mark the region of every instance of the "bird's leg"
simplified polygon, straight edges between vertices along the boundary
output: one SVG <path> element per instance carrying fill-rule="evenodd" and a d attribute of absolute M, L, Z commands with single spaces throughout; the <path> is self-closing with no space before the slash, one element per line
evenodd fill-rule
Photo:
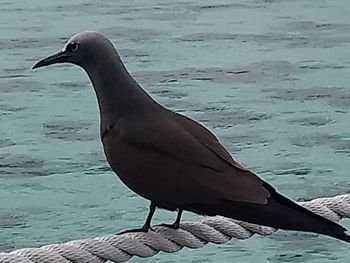
<path fill-rule="evenodd" d="M 179 209 L 178 212 L 177 217 L 174 223 L 172 224 L 161 224 L 161 226 L 164 226 L 169 227 L 174 229 L 178 229 L 180 227 L 180 223 L 183 210 L 181 209 Z"/>
<path fill-rule="evenodd" d="M 150 229 L 153 230 L 151 227 L 151 221 L 153 216 L 156 209 L 156 207 L 152 202 L 149 207 L 149 211 L 148 215 L 146 219 L 146 221 L 142 227 L 137 229 L 132 229 L 124 231 L 120 233 L 117 234 L 120 234 L 130 233 L 139 232 L 148 232 Z"/>
<path fill-rule="evenodd" d="M 151 203 L 149 208 L 149 212 L 147 217 L 146 220 L 146 221 L 141 229 L 142 229 L 142 232 L 147 232 L 150 228 L 151 230 L 151 221 L 153 217 L 154 213 L 156 209 L 156 206 L 152 203 Z"/>
<path fill-rule="evenodd" d="M 183 210 L 181 209 L 179 209 L 176 220 L 173 224 L 173 228 L 176 229 L 178 229 L 180 227 L 180 223 Z"/>

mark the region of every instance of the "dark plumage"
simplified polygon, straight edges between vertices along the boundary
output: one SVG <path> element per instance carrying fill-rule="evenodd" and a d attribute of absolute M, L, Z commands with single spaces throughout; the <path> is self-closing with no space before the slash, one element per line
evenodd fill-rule
<path fill-rule="evenodd" d="M 193 120 L 164 108 L 153 100 L 128 73 L 110 41 L 101 34 L 94 32 L 83 32 L 72 37 L 61 52 L 37 63 L 34 68 L 40 67 L 56 63 L 68 62 L 81 66 L 89 75 L 98 99 L 101 121 L 101 138 L 107 159 L 111 167 L 128 187 L 143 197 L 151 201 L 150 213 L 142 230 L 148 231 L 155 207 L 180 211 L 174 227 L 178 227 L 182 211 L 186 210 L 203 215 L 220 215 L 249 222 L 283 229 L 313 232 L 331 236 L 350 243 L 350 238 L 343 227 L 303 208 L 276 192 L 274 188 L 236 162 L 211 132 Z"/>

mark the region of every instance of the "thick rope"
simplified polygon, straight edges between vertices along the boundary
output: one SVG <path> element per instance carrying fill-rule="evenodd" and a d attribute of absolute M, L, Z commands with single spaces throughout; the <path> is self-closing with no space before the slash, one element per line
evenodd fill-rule
<path fill-rule="evenodd" d="M 0 253 L 0 263 L 100 263 L 105 262 L 109 260 L 113 262 L 123 262 L 128 260 L 134 256 L 145 257 L 150 257 L 161 251 L 169 253 L 179 251 L 184 247 L 193 248 L 201 248 L 209 242 L 220 244 L 224 243 L 233 238 L 242 240 L 250 238 L 253 234 L 266 235 L 272 235 L 277 229 L 269 227 L 261 226 L 217 216 L 211 217 L 201 222 L 185 223 L 181 224 L 181 228 L 176 230 L 163 226 L 155 226 L 153 231 L 146 233 L 129 233 L 118 235 L 107 235 L 90 239 L 76 240 L 60 244 L 47 245 L 39 248 L 26 248 L 13 251 L 9 253 Z M 346 194 L 328 198 L 320 198 L 306 202 L 300 202 L 299 204 L 319 215 L 336 222 L 343 218 L 350 218 L 350 194 Z"/>

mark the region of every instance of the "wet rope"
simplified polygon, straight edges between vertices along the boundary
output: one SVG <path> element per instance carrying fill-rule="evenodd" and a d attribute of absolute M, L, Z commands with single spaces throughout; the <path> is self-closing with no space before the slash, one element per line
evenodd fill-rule
<path fill-rule="evenodd" d="M 220 244 L 224 243 L 233 238 L 242 240 L 247 239 L 256 234 L 264 236 L 273 234 L 277 229 L 269 227 L 261 226 L 217 216 L 208 218 L 200 222 L 186 223 L 182 223 L 180 229 L 175 230 L 164 226 L 155 226 L 153 231 L 146 233 L 129 233 L 118 235 L 107 235 L 89 239 L 75 240 L 60 244 L 45 245 L 39 248 L 26 248 L 17 250 L 7 253 L 0 253 L 0 263 L 101 263 L 109 260 L 113 262 L 123 262 L 128 260 L 134 256 L 143 257 L 152 257 L 160 251 L 171 253 L 178 251 L 184 247 L 193 248 L 201 248 L 209 242 Z M 343 218 L 350 218 L 350 194 L 346 194 L 328 198 L 320 198 L 305 202 L 299 202 L 300 205 L 326 218 L 336 222 Z"/>

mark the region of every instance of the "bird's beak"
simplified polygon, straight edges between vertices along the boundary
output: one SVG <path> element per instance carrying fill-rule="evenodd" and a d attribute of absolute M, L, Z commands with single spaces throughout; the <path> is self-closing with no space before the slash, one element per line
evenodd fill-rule
<path fill-rule="evenodd" d="M 33 69 L 34 69 L 46 66 L 53 64 L 66 62 L 66 58 L 68 57 L 66 52 L 65 51 L 61 51 L 57 53 L 41 60 L 35 64 L 32 68 Z"/>

